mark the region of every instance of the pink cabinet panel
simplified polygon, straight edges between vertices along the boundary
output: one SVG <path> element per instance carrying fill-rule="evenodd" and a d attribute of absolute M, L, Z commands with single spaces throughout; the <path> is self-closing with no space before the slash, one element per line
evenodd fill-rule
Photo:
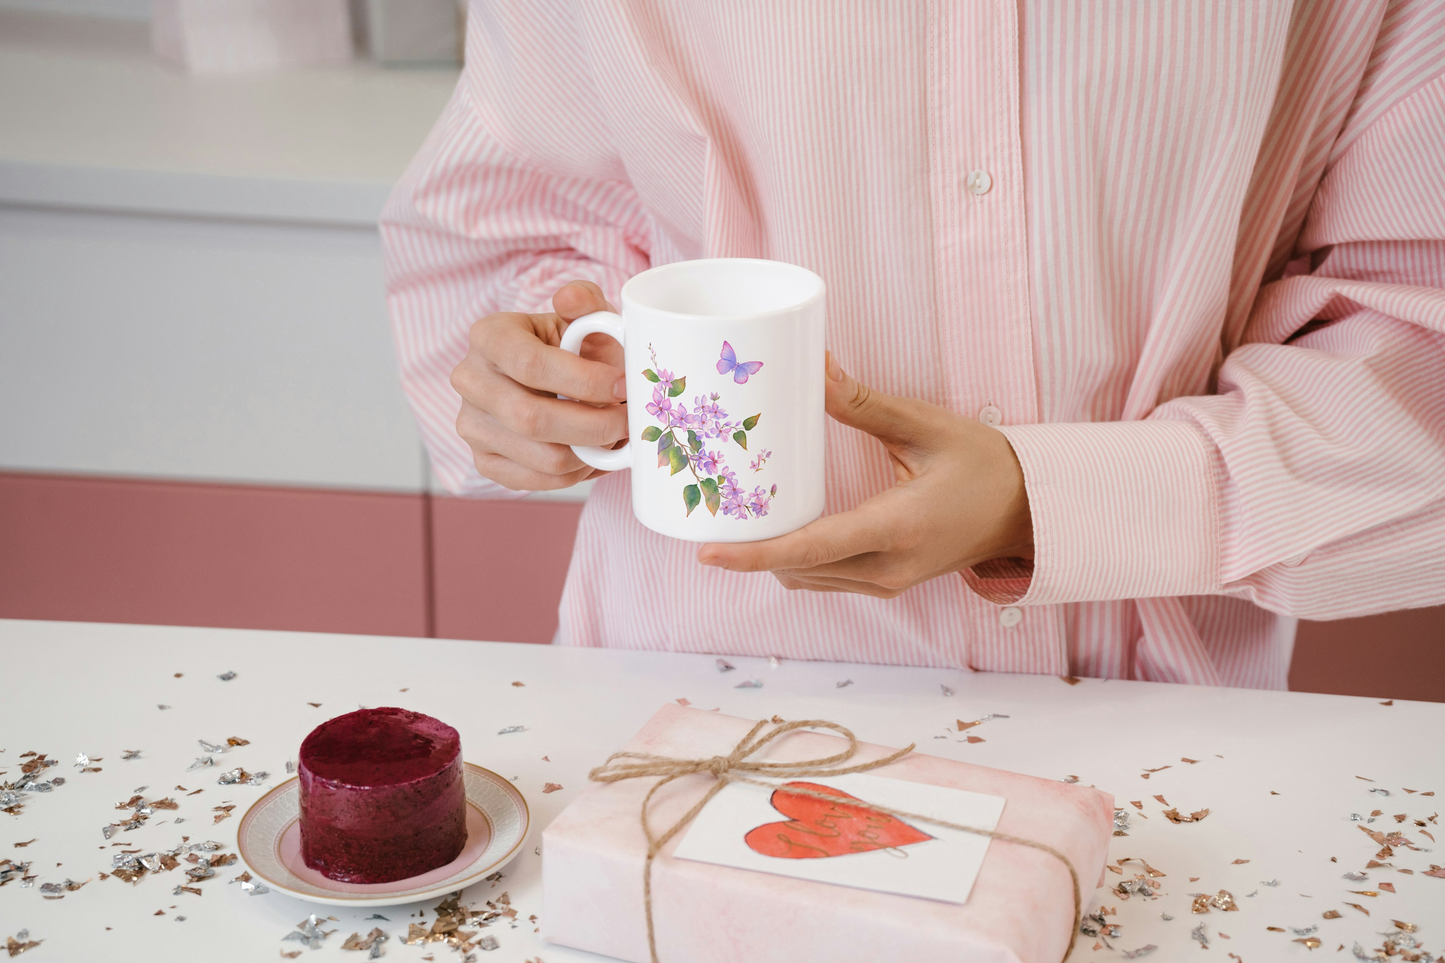
<path fill-rule="evenodd" d="M 1290 690 L 1445 702 L 1445 606 L 1386 613 L 1370 617 L 1324 622 L 1300 622 L 1289 678 Z"/>
<path fill-rule="evenodd" d="M 0 473 L 0 617 L 303 630 L 415 636 L 428 633 L 423 496 Z"/>
<path fill-rule="evenodd" d="M 434 577 L 435 633 L 438 637 L 550 643 L 557 626 L 557 612 L 582 505 L 575 503 L 433 498 L 431 502 Z"/>

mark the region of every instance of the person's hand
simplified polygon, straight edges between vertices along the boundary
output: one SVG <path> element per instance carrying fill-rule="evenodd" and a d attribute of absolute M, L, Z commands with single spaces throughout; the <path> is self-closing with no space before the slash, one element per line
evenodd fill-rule
<path fill-rule="evenodd" d="M 582 463 L 568 445 L 611 446 L 627 435 L 622 349 L 614 340 L 597 335 L 587 337 L 580 357 L 558 347 L 569 322 L 596 310 L 612 310 L 598 286 L 588 281 L 573 281 L 560 288 L 553 297 L 554 312 L 545 314 L 497 313 L 475 322 L 470 331 L 468 356 L 452 371 L 451 384 L 463 399 L 456 430 L 471 448 L 478 473 L 512 490 L 553 490 L 569 487 L 599 472 Z"/>
<path fill-rule="evenodd" d="M 795 532 L 762 542 L 703 545 L 698 561 L 733 571 L 771 571 L 786 588 L 851 592 L 891 598 L 924 581 L 997 557 L 1032 557 L 1032 526 L 1021 466 L 1004 434 L 975 420 L 925 402 L 877 393 L 845 373 L 829 355 L 826 383 L 826 409 L 835 420 L 873 435 L 883 443 L 895 470 L 895 486 L 848 511 L 821 518 Z"/>

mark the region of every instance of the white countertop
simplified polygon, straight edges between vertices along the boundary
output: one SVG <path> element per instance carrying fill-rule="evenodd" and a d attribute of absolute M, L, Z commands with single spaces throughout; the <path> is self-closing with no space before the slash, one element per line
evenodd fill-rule
<path fill-rule="evenodd" d="M 1159 899 L 1122 901 L 1107 889 L 1092 893 L 1092 906 L 1117 907 L 1118 950 L 1156 944 L 1153 960 L 1313 960 L 1294 934 L 1266 928 L 1318 926 L 1322 955 L 1347 960 L 1356 941 L 1372 951 L 1395 919 L 1415 923 L 1427 951 L 1445 951 L 1445 880 L 1421 875 L 1445 855 L 1414 823 L 1438 813 L 1445 790 L 1445 704 L 1123 682 L 888 667 L 733 658 L 736 671 L 719 673 L 711 657 L 492 643 L 121 625 L 0 621 L 0 660 L 6 681 L 0 767 L 13 780 L 24 751 L 58 757 L 65 785 L 27 798 L 20 816 L 0 815 L 0 858 L 32 860 L 33 886 L 0 886 L 0 942 L 23 928 L 42 943 L 25 960 L 214 961 L 277 959 L 282 937 L 310 912 L 337 916 L 336 933 L 302 960 L 364 959 L 339 947 L 348 934 L 380 926 L 394 937 L 385 947 L 388 960 L 455 959 L 446 946 L 401 946 L 407 921 L 434 920 L 431 904 L 379 910 L 389 921 L 362 921 L 372 912 L 317 907 L 274 892 L 253 898 L 228 883 L 239 864 L 200 885 L 205 895 L 171 894 L 179 874 L 152 874 L 131 885 L 98 877 L 118 850 L 100 831 L 119 818 L 114 806 L 137 792 L 177 795 L 185 827 L 171 826 L 160 811 L 141 830 L 121 836 L 126 849 L 173 847 L 183 831 L 234 851 L 238 818 L 265 788 L 215 785 L 215 770 L 185 771 L 200 751 L 196 740 L 250 739 L 219 761 L 284 777 L 284 765 L 311 727 L 359 705 L 396 704 L 438 716 L 460 729 L 466 758 L 515 779 L 533 810 L 532 835 L 501 881 L 468 888 L 462 901 L 480 903 L 506 890 L 523 921 L 535 913 L 545 933 L 537 846 L 542 828 L 585 786 L 585 773 L 628 739 L 664 703 L 677 699 L 743 717 L 824 717 L 850 727 L 863 739 L 1051 778 L 1073 776 L 1115 794 L 1116 804 L 1141 814 L 1113 844 L 1110 861 L 1139 856 L 1165 874 Z M 478 957 L 488 963 L 598 959 L 550 944 L 526 924 L 490 926 L 501 948 Z M 1390 869 L 1371 869 L 1365 882 L 1347 882 L 1380 848 L 1349 815 L 1383 811 L 1367 829 L 1404 833 L 1420 851 L 1397 848 Z M 1189 893 L 1231 890 L 1241 911 L 1193 915 Z M 1211 810 L 1198 824 L 1171 824 L 1155 794 L 1183 812 Z M 92 880 L 60 900 L 42 898 L 41 883 Z M 1073 960 L 1121 959 L 1082 936 Z M 1007 715 L 968 730 L 985 741 L 967 744 L 955 725 L 990 713 Z M 1202 922 L 1214 953 L 1202 958 L 1189 932 Z M 234 802 L 236 817 L 211 826 L 212 806 Z M 94 773 L 72 766 L 78 752 L 101 758 Z M 121 749 L 141 749 L 141 758 L 122 762 Z M 560 782 L 564 790 L 543 795 L 544 782 Z M 205 788 L 193 798 L 171 787 Z M 733 688 L 756 677 L 761 689 Z"/>
<path fill-rule="evenodd" d="M 372 225 L 389 190 L 416 151 L 456 85 L 455 70 L 384 69 L 368 63 L 264 74 L 198 77 L 185 74 L 151 54 L 147 24 L 0 9 L 0 202 L 226 217 Z"/>

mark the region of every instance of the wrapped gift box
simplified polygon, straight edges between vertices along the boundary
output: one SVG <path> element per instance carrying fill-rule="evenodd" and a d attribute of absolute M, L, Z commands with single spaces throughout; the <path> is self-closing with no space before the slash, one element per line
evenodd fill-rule
<path fill-rule="evenodd" d="M 917 963 L 1055 963 L 1064 956 L 1073 921 L 1073 885 L 1060 860 L 1030 847 L 993 840 L 968 902 L 961 905 L 819 883 L 670 857 L 684 833 L 664 846 L 653 866 L 653 915 L 660 963 L 760 963 L 816 960 L 843 963 L 901 960 Z M 642 800 L 656 779 L 642 778 L 588 787 L 543 833 L 543 927 L 545 940 L 639 963 L 649 960 L 641 882 L 647 845 L 638 819 Z M 1113 797 L 1092 789 L 915 753 L 868 774 L 1000 796 L 1007 800 L 997 831 L 1047 844 L 1067 856 L 1078 871 L 1085 905 L 1101 877 L 1113 826 Z M 755 722 L 668 704 L 625 746 L 627 750 L 685 759 L 727 755 Z M 665 830 L 709 789 L 714 777 L 701 773 L 680 778 L 657 793 L 650 810 L 654 833 Z M 798 761 L 837 753 L 846 743 L 838 737 L 799 729 L 771 743 L 765 753 L 771 761 Z M 881 758 L 893 750 L 862 743 L 852 763 Z"/>

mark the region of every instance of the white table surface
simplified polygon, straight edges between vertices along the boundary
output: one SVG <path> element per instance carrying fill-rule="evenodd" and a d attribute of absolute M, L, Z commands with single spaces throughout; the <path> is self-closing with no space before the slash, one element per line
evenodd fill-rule
<path fill-rule="evenodd" d="M 149 851 L 176 845 L 182 832 L 234 849 L 239 815 L 266 789 L 216 785 L 217 769 L 185 772 L 201 751 L 196 740 L 250 739 L 217 762 L 271 772 L 274 785 L 311 727 L 359 706 L 398 705 L 435 715 L 459 728 L 466 758 L 515 779 L 532 808 L 532 835 L 499 884 L 479 883 L 463 895 L 477 904 L 507 890 L 522 920 L 535 913 L 545 929 L 537 846 L 542 828 L 585 787 L 585 773 L 628 739 L 660 705 L 675 699 L 745 717 L 825 717 L 853 728 L 860 738 L 1051 778 L 1070 776 L 1145 805 L 1126 837 L 1114 838 L 1110 860 L 1141 856 L 1164 874 L 1160 899 L 1122 901 L 1104 889 L 1093 893 L 1093 904 L 1116 907 L 1120 950 L 1156 944 L 1151 960 L 1271 961 L 1315 958 L 1293 935 L 1265 928 L 1319 926 L 1320 956 L 1349 960 L 1355 941 L 1373 949 L 1393 918 L 1418 924 L 1426 950 L 1445 952 L 1445 880 L 1420 875 L 1445 856 L 1412 822 L 1445 808 L 1445 704 L 1089 680 L 1071 686 L 1057 678 L 924 669 L 732 658 L 736 671 L 719 674 L 711 657 L 457 641 L 121 625 L 0 621 L 0 674 L 4 678 L 0 768 L 16 778 L 21 754 L 32 749 L 62 761 L 46 774 L 66 776 L 66 784 L 45 795 L 30 795 L 20 816 L 0 815 L 0 858 L 33 860 L 34 885 L 0 887 L 0 941 L 23 928 L 42 943 L 26 961 L 276 961 L 282 937 L 311 911 L 338 916 L 333 936 L 303 960 L 366 958 L 339 948 L 346 935 L 378 925 L 393 935 L 386 960 L 458 959 L 446 946 L 402 946 L 407 921 L 433 921 L 432 904 L 382 909 L 389 922 L 363 921 L 371 912 L 314 906 L 275 892 L 252 898 L 228 883 L 240 864 L 201 884 L 204 896 L 171 895 L 181 872 L 153 874 L 132 885 L 96 878 L 119 849 L 102 838 L 101 827 L 123 816 L 114 807 L 144 785 L 146 797 L 176 794 L 182 806 L 112 840 Z M 527 923 L 490 927 L 501 947 L 478 958 L 493 963 L 598 959 L 547 943 Z M 1403 831 L 1422 851 L 1397 850 L 1392 863 L 1415 874 L 1371 869 L 1367 883 L 1347 882 L 1379 849 L 1348 816 L 1384 810 L 1370 829 Z M 1242 910 L 1191 915 L 1189 893 L 1233 892 Z M 68 878 L 93 881 L 59 900 L 43 899 L 39 885 Z M 1170 824 L 1155 793 L 1184 812 L 1211 809 L 1199 824 Z M 954 721 L 1008 714 L 970 730 L 986 741 L 963 743 Z M 1081 936 L 1074 960 L 1122 959 Z M 1204 958 L 1189 932 L 1202 921 L 1214 952 Z M 235 817 L 212 827 L 211 809 L 225 801 L 236 803 Z M 71 763 L 79 752 L 100 757 L 98 773 L 83 773 Z M 177 784 L 206 791 L 192 798 L 172 790 Z M 121 761 L 121 749 L 142 749 L 141 759 Z M 762 689 L 733 688 L 750 677 L 762 680 Z M 565 789 L 543 795 L 549 780 Z"/>

